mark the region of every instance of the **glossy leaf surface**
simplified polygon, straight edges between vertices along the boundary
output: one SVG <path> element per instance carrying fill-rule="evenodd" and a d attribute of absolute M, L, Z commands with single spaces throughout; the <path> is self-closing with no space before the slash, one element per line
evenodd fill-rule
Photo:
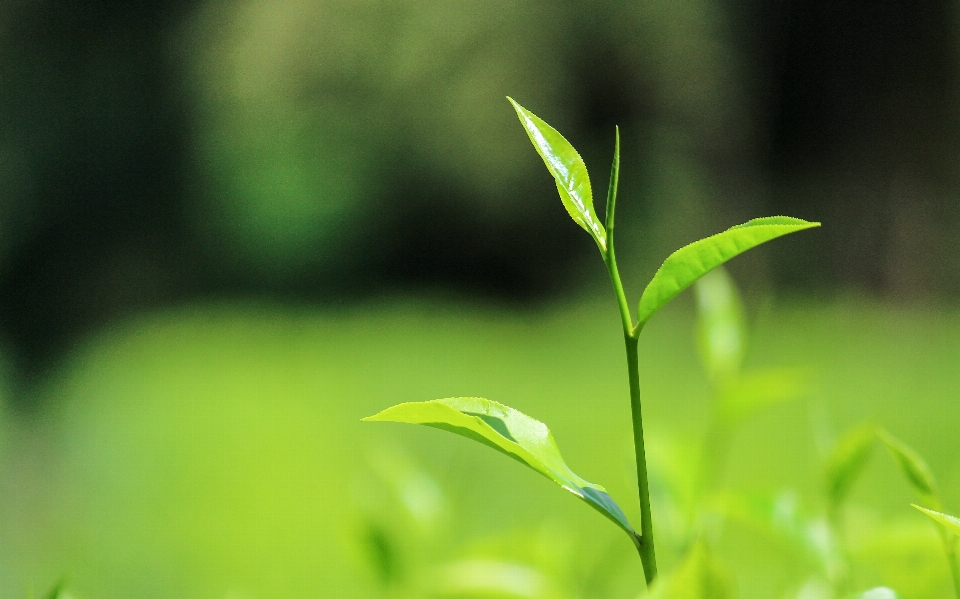
<path fill-rule="evenodd" d="M 911 448 L 885 431 L 880 430 L 877 434 L 885 444 L 891 456 L 900 467 L 905 477 L 921 499 L 929 503 L 932 507 L 939 508 L 941 503 L 937 482 L 929 467 L 920 455 Z"/>
<path fill-rule="evenodd" d="M 735 226 L 723 232 L 692 243 L 676 251 L 665 260 L 643 292 L 639 303 L 638 320 L 642 327 L 658 310 L 698 279 L 713 269 L 736 256 L 763 243 L 790 233 L 820 226 L 820 223 L 782 216 L 757 218 L 743 224 Z"/>
<path fill-rule="evenodd" d="M 445 430 L 480 442 L 528 466 L 575 495 L 608 518 L 630 535 L 636 544 L 636 534 L 619 507 L 602 487 L 584 480 L 572 471 L 565 463 L 551 433 L 546 425 L 512 408 L 484 398 L 461 397 L 399 404 L 362 420 L 420 424 Z"/>
<path fill-rule="evenodd" d="M 718 267 L 698 280 L 695 287 L 697 304 L 698 324 L 698 336 L 701 358 L 710 377 L 715 383 L 730 379 L 740 371 L 745 337 L 742 302 L 733 280 L 724 268 Z"/>
<path fill-rule="evenodd" d="M 602 250 L 606 250 L 606 233 L 595 212 L 590 181 L 585 163 L 571 144 L 557 131 L 544 121 L 508 97 L 531 141 L 555 181 L 564 206 L 572 218 L 591 235 Z"/>
<path fill-rule="evenodd" d="M 960 518 L 940 512 L 924 508 L 915 504 L 910 504 L 915 508 L 922 512 L 944 528 L 955 535 L 960 536 Z"/>
<path fill-rule="evenodd" d="M 871 424 L 862 424 L 847 431 L 837 442 L 825 460 L 825 474 L 827 494 L 832 505 L 839 505 L 846 497 L 854 481 L 865 465 L 873 447 L 876 435 L 876 427 Z"/>

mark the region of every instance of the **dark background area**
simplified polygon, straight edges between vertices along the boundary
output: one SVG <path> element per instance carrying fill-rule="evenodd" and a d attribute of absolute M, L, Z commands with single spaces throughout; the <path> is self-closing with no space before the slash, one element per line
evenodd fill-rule
<path fill-rule="evenodd" d="M 756 216 L 782 214 L 823 221 L 823 230 L 771 248 L 741 268 L 745 279 L 788 293 L 833 294 L 851 289 L 907 301 L 952 300 L 960 289 L 958 45 L 954 3 L 879 1 L 577 2 L 349 3 L 10 1 L 0 6 L 0 336 L 16 372 L 27 382 L 43 374 L 81 336 L 130 312 L 213 298 L 252 298 L 331 305 L 412 289 L 444 289 L 508 302 L 529 303 L 576 291 L 587 283 L 575 267 L 595 250 L 570 222 L 503 96 L 509 94 L 562 131 L 581 151 L 591 169 L 601 208 L 615 123 L 624 134 L 623 243 L 650 270 L 676 245 Z"/>

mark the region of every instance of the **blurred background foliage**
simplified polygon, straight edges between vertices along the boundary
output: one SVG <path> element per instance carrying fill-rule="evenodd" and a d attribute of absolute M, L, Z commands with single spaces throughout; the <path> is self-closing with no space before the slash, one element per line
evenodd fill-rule
<path fill-rule="evenodd" d="M 567 223 L 535 155 L 525 145 L 503 96 L 510 94 L 563 131 L 584 154 L 601 188 L 612 149 L 612 126 L 620 125 L 624 139 L 622 251 L 650 269 L 674 246 L 759 214 L 785 213 L 828 223 L 821 234 L 787 242 L 733 267 L 753 285 L 831 294 L 849 288 L 898 297 L 946 297 L 960 289 L 958 143 L 957 20 L 952 2 L 741 2 L 733 0 L 515 2 L 223 0 L 132 3 L 7 0 L 0 11 L 0 77 L 0 301 L 3 337 L 22 371 L 38 371 L 81 334 L 129 312 L 204 297 L 262 297 L 326 303 L 422 285 L 518 301 L 573 291 L 603 277 L 577 268 L 593 251 Z"/>
<path fill-rule="evenodd" d="M 705 529 L 746 597 L 829 597 L 840 583 L 897 585 L 906 598 L 942 597 L 948 584 L 933 533 L 920 515 L 902 513 L 909 496 L 887 463 L 873 459 L 852 492 L 842 552 L 819 551 L 831 505 L 820 488 L 821 456 L 844 429 L 872 418 L 919 448 L 940 474 L 946 498 L 956 497 L 960 480 L 953 448 L 959 343 L 955 297 L 960 288 L 960 24 L 954 2 L 730 0 L 525 0 L 181 0 L 157 2 L 6 0 L 0 4 L 0 359 L 4 415 L 0 445 L 0 593 L 49 588 L 66 572 L 79 594 L 90 597 L 455 596 L 634 597 L 642 579 L 632 557 L 597 517 L 516 468 L 497 489 L 503 460 L 435 436 L 364 430 L 357 419 L 398 401 L 477 393 L 509 403 L 552 425 L 573 469 L 606 485 L 624 506 L 633 497 L 627 412 L 613 305 L 593 301 L 606 284 L 592 243 L 568 218 L 504 96 L 509 94 L 562 131 L 579 148 L 602 191 L 618 124 L 623 144 L 617 243 L 626 285 L 635 292 L 669 250 L 751 217 L 781 213 L 824 222 L 824 228 L 737 259 L 730 269 L 747 293 L 746 319 L 755 326 L 741 357 L 745 368 L 809 369 L 801 399 L 774 406 L 721 439 L 730 464 L 714 481 L 700 481 L 697 434 L 712 435 L 711 402 L 722 396 L 715 363 L 702 373 L 690 299 L 651 325 L 644 370 L 666 566 L 678 563 L 692 529 Z M 723 503 L 729 525 L 698 523 L 702 486 L 753 492 Z"/>

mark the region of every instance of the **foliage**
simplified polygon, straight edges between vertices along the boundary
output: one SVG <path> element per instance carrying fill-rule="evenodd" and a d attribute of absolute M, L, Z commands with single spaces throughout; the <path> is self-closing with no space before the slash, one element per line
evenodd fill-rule
<path fill-rule="evenodd" d="M 944 552 L 953 581 L 955 595 L 960 599 L 960 564 L 957 560 L 957 538 L 954 534 L 958 529 L 958 521 L 955 517 L 941 513 L 943 502 L 937 481 L 926 461 L 913 449 L 886 431 L 879 429 L 878 434 L 908 482 L 913 488 L 923 506 L 913 505 L 933 521 L 940 536 Z"/>
<path fill-rule="evenodd" d="M 368 419 L 417 423 L 442 428 L 479 441 L 511 456 L 550 478 L 600 511 L 627 532 L 638 551 L 648 586 L 658 578 L 640 398 L 637 349 L 640 332 L 652 316 L 687 287 L 728 260 L 756 246 L 786 234 L 815 227 L 820 224 L 782 216 L 755 219 L 684 247 L 669 256 L 646 287 L 640 299 L 636 324 L 628 307 L 618 269 L 614 247 L 615 208 L 619 176 L 620 148 L 618 129 L 607 197 L 605 225 L 600 224 L 594 209 L 591 183 L 583 160 L 571 144 L 555 129 L 508 97 L 535 148 L 554 179 L 562 202 L 573 220 L 592 236 L 608 269 L 618 303 L 626 346 L 641 519 L 639 535 L 630 526 L 622 512 L 602 487 L 587 483 L 572 473 L 563 461 L 549 432 L 543 424 L 512 409 L 482 398 L 456 398 L 396 406 Z"/>

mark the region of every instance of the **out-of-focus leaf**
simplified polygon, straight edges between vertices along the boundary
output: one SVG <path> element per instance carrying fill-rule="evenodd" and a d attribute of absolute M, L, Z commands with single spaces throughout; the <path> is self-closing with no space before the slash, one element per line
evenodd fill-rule
<path fill-rule="evenodd" d="M 941 502 L 938 484 L 928 465 L 918 453 L 898 439 L 881 429 L 876 432 L 886 446 L 891 456 L 900 467 L 904 475 L 922 501 L 926 503 L 933 508 L 940 508 Z"/>
<path fill-rule="evenodd" d="M 728 599 L 734 597 L 732 580 L 722 565 L 710 553 L 702 541 L 697 541 L 676 570 L 656 584 L 650 594 L 651 599 Z"/>
<path fill-rule="evenodd" d="M 538 570 L 524 564 L 486 559 L 469 559 L 453 563 L 441 568 L 436 577 L 437 583 L 437 591 L 440 595 L 496 597 L 511 597 L 535 599 L 557 597 L 556 586 Z"/>
<path fill-rule="evenodd" d="M 893 590 L 888 587 L 876 587 L 853 596 L 851 599 L 901 599 L 901 597 Z"/>
<path fill-rule="evenodd" d="M 718 397 L 721 413 L 727 421 L 734 424 L 747 418 L 768 407 L 800 397 L 806 390 L 808 377 L 805 371 L 797 369 L 766 369 L 742 375 L 723 387 Z"/>
<path fill-rule="evenodd" d="M 738 373 L 741 365 L 745 335 L 742 304 L 739 293 L 733 280 L 724 268 L 718 267 L 698 280 L 695 285 L 698 313 L 698 334 L 701 357 L 712 380 L 717 381 L 726 380 Z"/>
<path fill-rule="evenodd" d="M 362 420 L 420 424 L 445 430 L 480 442 L 517 460 L 548 478 L 586 502 L 627 532 L 635 544 L 639 542 L 636 533 L 619 507 L 602 487 L 582 479 L 567 466 L 549 430 L 546 425 L 512 408 L 484 398 L 461 397 L 399 404 Z"/>
<path fill-rule="evenodd" d="M 865 423 L 849 429 L 834 446 L 825 461 L 825 475 L 828 498 L 832 505 L 837 506 L 844 500 L 853 482 L 862 470 L 870 455 L 876 435 L 876 426 L 870 423 Z"/>
<path fill-rule="evenodd" d="M 606 248 L 606 233 L 594 210 L 592 191 L 588 173 L 584 162 L 576 150 L 563 136 L 547 123 L 508 97 L 530 139 L 555 181 L 563 204 L 572 218 L 592 236 L 603 252 Z"/>
<path fill-rule="evenodd" d="M 676 251 L 665 260 L 643 292 L 639 303 L 638 316 L 639 326 L 643 325 L 662 307 L 699 278 L 711 270 L 738 255 L 756 246 L 781 236 L 802 230 L 820 226 L 820 223 L 784 216 L 774 216 L 754 219 L 720 233 L 692 243 Z"/>
<path fill-rule="evenodd" d="M 910 504 L 915 508 L 927 515 L 945 529 L 954 534 L 960 536 L 960 518 L 940 512 L 924 508 L 915 504 Z"/>
<path fill-rule="evenodd" d="M 447 500 L 441 487 L 434 477 L 413 461 L 400 446 L 378 447 L 368 457 L 371 468 L 386 485 L 397 502 L 416 525 L 421 532 L 433 531 L 442 524 L 448 513 Z"/>
<path fill-rule="evenodd" d="M 367 522 L 362 538 L 363 547 L 371 565 L 381 583 L 386 586 L 394 584 L 403 577 L 403 570 L 399 552 L 389 531 L 378 523 L 371 520 Z"/>
<path fill-rule="evenodd" d="M 849 550 L 858 563 L 868 564 L 884 573 L 884 582 L 907 597 L 937 597 L 948 575 L 944 568 L 942 548 L 936 529 L 920 518 L 910 518 L 904 520 L 880 522 L 850 522 Z"/>
<path fill-rule="evenodd" d="M 729 518 L 735 520 L 780 543 L 786 548 L 800 552 L 819 568 L 826 578 L 833 580 L 846 568 L 839 541 L 829 523 L 824 518 L 808 518 L 803 515 L 797 493 L 785 490 L 775 496 L 726 494 L 714 507 Z"/>
<path fill-rule="evenodd" d="M 66 584 L 66 577 L 64 577 L 59 580 L 51 590 L 46 594 L 46 599 L 61 599 L 65 596 Z"/>

